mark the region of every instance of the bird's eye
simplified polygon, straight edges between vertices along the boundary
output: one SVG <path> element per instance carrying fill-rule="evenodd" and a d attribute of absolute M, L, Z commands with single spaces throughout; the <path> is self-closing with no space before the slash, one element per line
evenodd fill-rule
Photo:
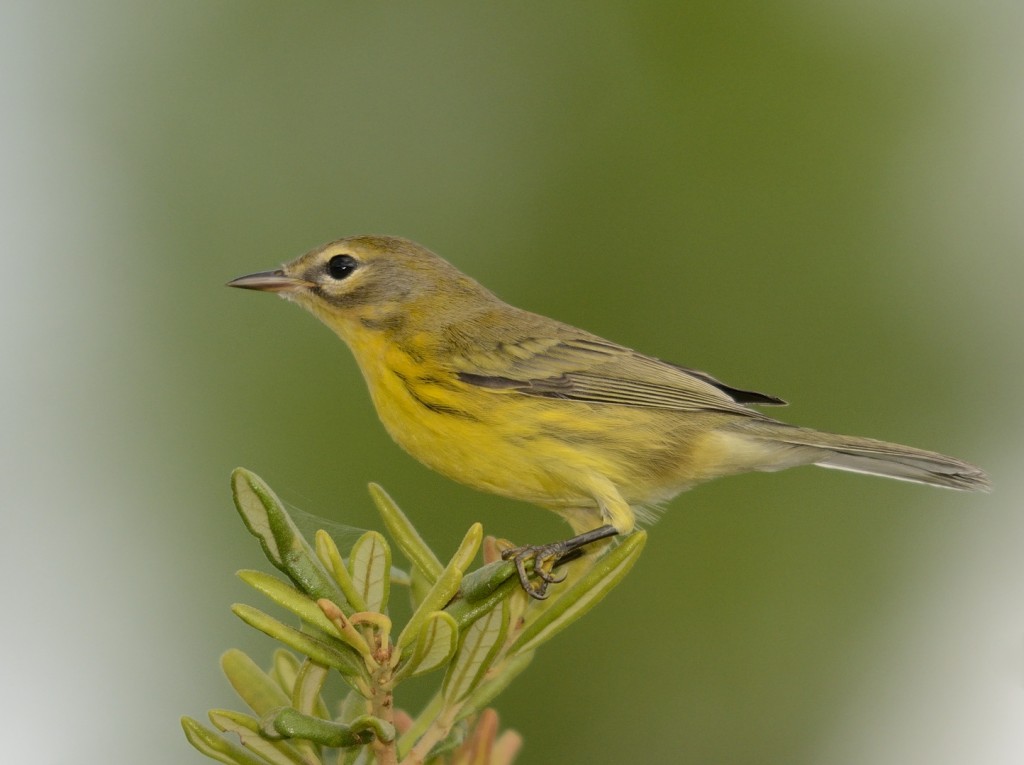
<path fill-rule="evenodd" d="M 352 274 L 357 266 L 357 262 L 355 258 L 347 254 L 333 256 L 328 262 L 327 267 L 328 274 L 335 280 L 343 280 Z"/>

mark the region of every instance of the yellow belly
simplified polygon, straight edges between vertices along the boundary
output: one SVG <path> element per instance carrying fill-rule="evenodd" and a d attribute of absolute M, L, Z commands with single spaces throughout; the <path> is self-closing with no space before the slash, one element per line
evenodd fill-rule
<path fill-rule="evenodd" d="M 529 396 L 513 391 L 496 391 L 465 384 L 449 374 L 432 373 L 427 365 L 415 362 L 397 348 L 380 345 L 370 353 L 356 353 L 379 416 L 392 438 L 415 458 L 444 475 L 472 487 L 554 509 L 596 507 L 608 494 L 608 482 L 629 505 L 662 502 L 698 480 L 689 452 L 691 423 L 674 413 Z"/>

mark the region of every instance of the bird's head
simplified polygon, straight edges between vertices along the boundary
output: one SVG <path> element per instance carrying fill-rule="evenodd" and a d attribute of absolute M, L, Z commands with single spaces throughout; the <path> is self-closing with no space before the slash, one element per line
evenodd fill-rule
<path fill-rule="evenodd" d="M 398 331 L 413 326 L 423 327 L 486 297 L 493 297 L 483 287 L 425 248 L 407 239 L 387 236 L 368 235 L 339 239 L 312 250 L 276 270 L 250 274 L 228 282 L 228 286 L 276 293 L 299 304 L 314 314 L 347 341 L 368 330 Z"/>

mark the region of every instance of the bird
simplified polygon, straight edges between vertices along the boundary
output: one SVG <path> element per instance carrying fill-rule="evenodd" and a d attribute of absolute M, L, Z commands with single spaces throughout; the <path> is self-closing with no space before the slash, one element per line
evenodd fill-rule
<path fill-rule="evenodd" d="M 556 320 L 511 306 L 441 257 L 411 240 L 395 236 L 361 235 L 338 239 L 316 248 L 274 270 L 253 273 L 229 281 L 227 286 L 274 293 L 308 310 L 345 342 L 354 356 L 384 428 L 404 450 L 435 471 L 471 487 L 553 510 L 569 523 L 574 536 L 552 543 L 508 548 L 504 557 L 514 560 L 522 586 L 533 598 L 546 598 L 549 584 L 560 581 L 552 567 L 594 542 L 624 534 L 655 517 L 655 509 L 687 489 L 711 479 L 753 471 L 773 471 L 808 464 L 961 490 L 990 490 L 986 472 L 965 461 L 934 452 L 868 438 L 834 434 L 780 422 L 753 407 L 785 405 L 779 397 L 727 385 L 706 372 L 666 362 Z"/>

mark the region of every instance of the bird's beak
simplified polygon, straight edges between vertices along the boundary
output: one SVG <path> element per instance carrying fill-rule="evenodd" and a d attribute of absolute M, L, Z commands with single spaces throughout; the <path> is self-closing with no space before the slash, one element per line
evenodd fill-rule
<path fill-rule="evenodd" d="M 260 272 L 242 276 L 227 282 L 226 286 L 255 290 L 282 293 L 288 293 L 297 292 L 315 285 L 305 280 L 286 275 L 283 270 L 279 270 Z"/>

